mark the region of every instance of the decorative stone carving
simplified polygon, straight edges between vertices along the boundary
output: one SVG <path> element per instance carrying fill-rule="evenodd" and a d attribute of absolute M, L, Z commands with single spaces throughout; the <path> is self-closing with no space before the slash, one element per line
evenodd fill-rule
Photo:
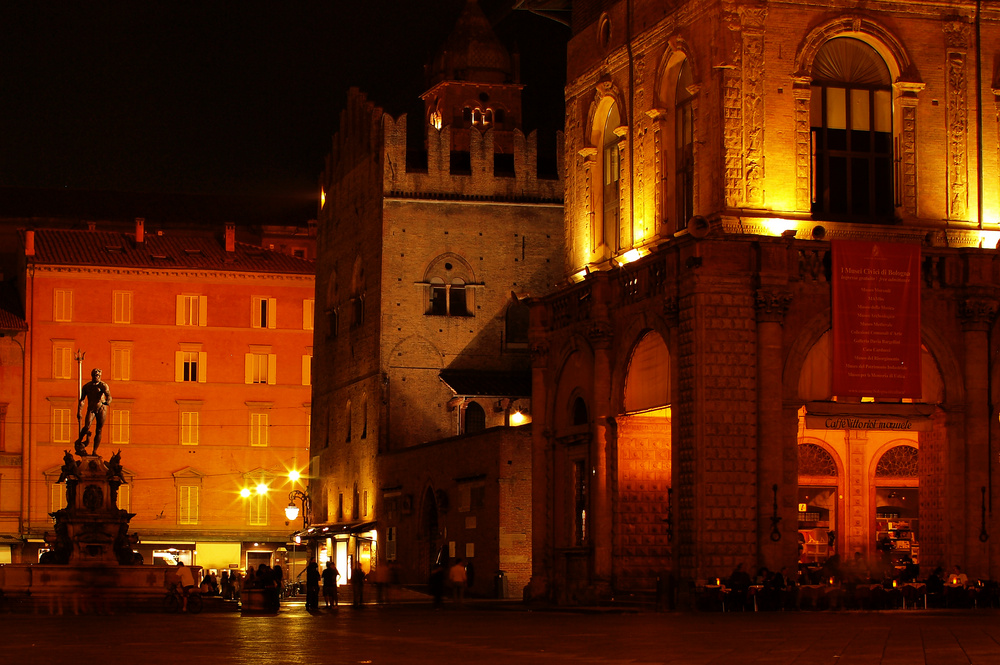
<path fill-rule="evenodd" d="M 743 47 L 743 55 L 744 145 L 745 185 L 744 198 L 746 206 L 761 207 L 764 203 L 764 159 L 763 148 L 765 119 L 764 114 L 764 25 L 767 12 L 766 7 L 744 6 L 739 9 Z"/>
<path fill-rule="evenodd" d="M 810 117 L 811 90 L 809 77 L 796 77 L 793 82 L 795 141 L 795 175 L 796 209 L 803 212 L 811 210 L 812 191 L 811 187 L 812 151 Z"/>
<path fill-rule="evenodd" d="M 587 336 L 592 345 L 598 349 L 609 349 L 613 338 L 613 332 L 610 322 L 596 320 L 591 322 L 587 330 Z"/>
<path fill-rule="evenodd" d="M 917 95 L 924 87 L 923 83 L 897 83 L 896 86 L 899 91 L 898 102 L 901 108 L 901 126 L 898 132 L 900 148 L 900 175 L 902 208 L 906 215 L 915 217 L 917 213 L 916 122 Z"/>
<path fill-rule="evenodd" d="M 754 294 L 756 313 L 758 322 L 782 322 L 783 318 L 789 307 L 792 300 L 792 294 L 784 291 L 774 291 L 762 289 L 757 289 Z"/>
<path fill-rule="evenodd" d="M 763 205 L 764 59 L 764 23 L 767 8 L 755 6 L 734 7 L 726 2 L 723 11 L 723 20 L 728 33 L 727 40 L 730 44 L 727 63 L 723 68 L 723 107 L 724 117 L 723 138 L 724 148 L 725 206 L 731 208 Z"/>
<path fill-rule="evenodd" d="M 968 212 L 968 174 L 967 137 L 968 121 L 966 64 L 969 26 L 965 22 L 955 21 L 946 21 L 943 26 L 947 46 L 946 65 L 946 113 L 948 133 L 947 180 L 948 203 L 948 215 L 950 219 L 966 219 Z"/>
<path fill-rule="evenodd" d="M 959 303 L 959 317 L 964 330 L 987 330 L 996 317 L 998 309 L 998 302 L 992 298 L 976 297 L 969 297 Z"/>

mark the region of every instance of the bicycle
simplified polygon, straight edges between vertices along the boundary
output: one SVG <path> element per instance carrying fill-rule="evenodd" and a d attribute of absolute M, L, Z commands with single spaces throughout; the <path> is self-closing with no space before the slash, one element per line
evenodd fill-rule
<path fill-rule="evenodd" d="M 165 612 L 170 613 L 176 613 L 180 611 L 184 605 L 184 593 L 174 584 L 167 592 L 163 599 L 163 607 Z M 201 612 L 203 608 L 203 600 L 200 594 L 196 592 L 187 594 L 187 612 L 193 614 L 197 614 Z"/>

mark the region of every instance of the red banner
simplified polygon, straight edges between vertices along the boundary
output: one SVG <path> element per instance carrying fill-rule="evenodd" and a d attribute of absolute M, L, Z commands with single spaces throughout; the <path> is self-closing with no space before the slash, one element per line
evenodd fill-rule
<path fill-rule="evenodd" d="M 832 387 L 834 395 L 843 396 L 886 398 L 921 398 L 920 269 L 920 245 L 854 241 L 834 241 L 832 245 L 833 289 L 833 320 Z"/>

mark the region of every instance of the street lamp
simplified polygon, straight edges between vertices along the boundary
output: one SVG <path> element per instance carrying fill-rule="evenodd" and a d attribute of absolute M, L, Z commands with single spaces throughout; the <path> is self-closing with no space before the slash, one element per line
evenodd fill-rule
<path fill-rule="evenodd" d="M 303 529 L 307 528 L 309 523 L 310 497 L 306 492 L 296 489 L 289 492 L 289 503 L 285 510 L 286 517 L 290 522 L 294 522 L 298 517 L 300 513 L 300 509 L 295 503 L 296 500 L 300 500 L 302 507 Z"/>

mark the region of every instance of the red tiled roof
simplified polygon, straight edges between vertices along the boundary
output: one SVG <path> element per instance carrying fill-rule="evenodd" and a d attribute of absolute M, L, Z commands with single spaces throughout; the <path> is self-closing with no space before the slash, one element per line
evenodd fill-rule
<path fill-rule="evenodd" d="M 23 316 L 23 311 L 20 302 L 13 284 L 9 283 L 0 285 L 0 332 L 13 332 L 26 331 L 28 328 L 26 321 Z"/>
<path fill-rule="evenodd" d="M 315 274 L 315 262 L 240 242 L 235 242 L 235 251 L 226 253 L 222 236 L 216 237 L 165 233 L 161 235 L 146 233 L 142 243 L 136 242 L 134 233 L 99 231 L 48 229 L 36 229 L 34 233 L 34 257 L 27 257 L 29 262 L 38 265 L 73 265 L 141 268 L 163 268 L 305 274 Z M 26 232 L 21 232 L 22 243 Z"/>

